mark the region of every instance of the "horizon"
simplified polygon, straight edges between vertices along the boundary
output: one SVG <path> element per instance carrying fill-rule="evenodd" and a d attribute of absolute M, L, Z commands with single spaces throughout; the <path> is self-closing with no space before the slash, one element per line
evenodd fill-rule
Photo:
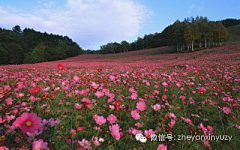
<path fill-rule="evenodd" d="M 234 0 L 230 2 L 219 2 L 216 4 L 212 1 L 198 0 L 181 2 L 173 1 L 175 2 L 158 1 L 150 2 L 146 0 L 125 0 L 121 1 L 117 0 L 112 1 L 108 0 L 98 0 L 95 2 L 91 0 L 84 1 L 80 0 L 68 0 L 52 1 L 40 0 L 23 2 L 23 0 L 16 1 L 10 0 L 4 0 L 0 2 L 0 15 L 2 16 L 2 20 L 0 23 L 0 28 L 11 29 L 16 25 L 20 25 L 21 29 L 28 28 L 32 28 L 37 31 L 51 33 L 65 36 L 65 35 L 72 39 L 81 47 L 86 50 L 86 49 L 97 50 L 102 45 L 112 42 L 120 42 L 124 40 L 132 42 L 138 38 L 136 37 L 143 37 L 144 35 L 163 31 L 163 29 L 177 20 L 182 20 L 187 17 L 204 16 L 213 21 L 222 20 L 230 18 L 239 19 L 240 17 L 240 2 Z M 161 5 L 161 9 L 157 7 Z M 216 5 L 212 7 L 214 3 Z"/>

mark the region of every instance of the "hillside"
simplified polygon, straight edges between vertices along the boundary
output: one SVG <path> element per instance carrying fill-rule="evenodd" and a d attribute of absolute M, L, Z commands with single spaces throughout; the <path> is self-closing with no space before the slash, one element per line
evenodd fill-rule
<path fill-rule="evenodd" d="M 183 66 L 187 64 L 196 65 L 229 65 L 240 64 L 240 42 L 236 43 L 230 44 L 224 46 L 207 49 L 190 53 L 166 53 L 173 51 L 167 47 L 162 47 L 158 48 L 146 49 L 124 53 L 112 54 L 85 54 L 63 60 L 49 62 L 45 62 L 32 65 L 32 64 L 13 65 L 1 66 L 3 68 L 10 66 L 14 68 L 32 68 L 33 66 L 37 68 L 39 67 L 50 68 L 54 68 L 60 63 L 64 64 L 66 67 L 83 68 L 91 68 L 100 67 L 104 68 L 115 67 L 120 67 L 127 68 L 130 64 L 130 66 L 141 67 L 151 67 L 153 68 L 158 67 L 179 66 Z"/>
<path fill-rule="evenodd" d="M 240 41 L 240 23 L 239 25 L 233 26 L 228 27 L 229 34 L 229 38 L 228 41 L 231 42 L 235 42 Z"/>

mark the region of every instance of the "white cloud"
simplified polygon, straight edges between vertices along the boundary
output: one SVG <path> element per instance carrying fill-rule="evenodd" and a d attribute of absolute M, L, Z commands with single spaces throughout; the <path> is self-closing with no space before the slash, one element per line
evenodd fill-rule
<path fill-rule="evenodd" d="M 193 5 L 189 6 L 189 9 L 193 9 L 197 7 L 196 6 L 195 4 L 191 4 Z"/>
<path fill-rule="evenodd" d="M 52 2 L 36 8 L 36 11 L 31 14 L 22 12 L 21 10 L 3 9 L 3 7 L 0 7 L 0 12 L 1 20 L 0 25 L 1 27 L 10 28 L 17 24 L 23 27 L 28 27 L 33 28 L 37 30 L 50 32 L 60 34 L 67 35 L 74 40 L 78 42 L 81 47 L 86 48 L 95 48 L 100 44 L 104 44 L 111 41 L 118 41 L 124 39 L 128 39 L 134 37 L 138 32 L 142 25 L 145 18 L 151 12 L 146 9 L 146 7 L 137 3 L 133 0 L 68 0 L 64 6 L 55 5 Z"/>

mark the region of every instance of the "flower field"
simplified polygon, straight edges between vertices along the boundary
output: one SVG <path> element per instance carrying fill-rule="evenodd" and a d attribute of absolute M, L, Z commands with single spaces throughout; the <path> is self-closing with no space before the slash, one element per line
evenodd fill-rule
<path fill-rule="evenodd" d="M 120 149 L 145 150 L 156 149 L 160 150 L 175 149 L 239 149 L 240 145 L 240 69 L 240 43 L 215 48 L 192 53 L 170 54 L 158 54 L 158 52 L 167 48 L 146 50 L 113 55 L 84 55 L 64 60 L 36 64 L 0 66 L 0 150 L 7 149 L 55 149 L 59 150 L 78 149 Z M 171 135 L 172 139 L 159 139 L 160 135 Z M 135 136 L 141 132 L 145 139 L 136 140 Z M 221 139 L 207 139 L 212 136 L 217 136 Z M 206 137 L 202 139 L 196 139 L 197 135 Z M 157 135 L 157 139 L 153 139 L 153 135 Z M 188 135 L 191 139 L 186 138 Z"/>

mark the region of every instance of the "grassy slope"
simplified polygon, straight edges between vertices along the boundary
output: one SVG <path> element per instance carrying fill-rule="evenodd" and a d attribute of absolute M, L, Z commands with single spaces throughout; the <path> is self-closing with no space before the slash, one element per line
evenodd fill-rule
<path fill-rule="evenodd" d="M 228 28 L 229 32 L 229 40 L 227 41 L 231 42 L 235 42 L 240 41 L 240 25 L 236 25 L 238 26 L 232 26 Z"/>

